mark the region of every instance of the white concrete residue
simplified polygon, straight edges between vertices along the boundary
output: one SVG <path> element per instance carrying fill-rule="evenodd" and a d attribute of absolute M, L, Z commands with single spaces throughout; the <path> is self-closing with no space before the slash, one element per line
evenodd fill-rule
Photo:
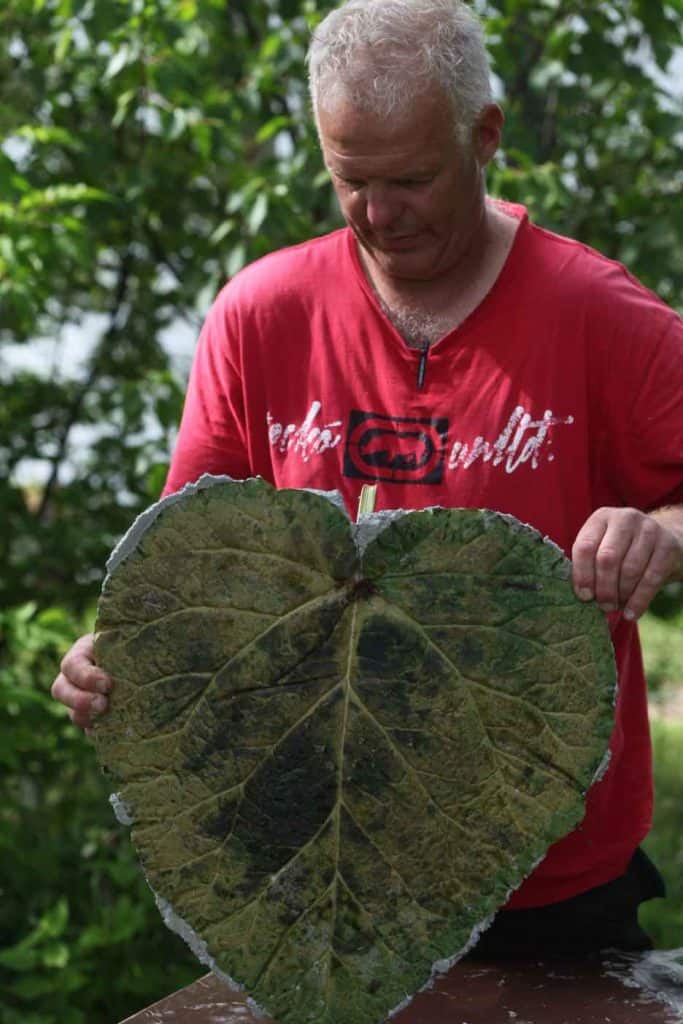
<path fill-rule="evenodd" d="M 257 476 L 239 480 L 227 475 L 213 475 L 206 472 L 194 482 L 184 485 L 182 489 L 163 497 L 143 511 L 135 520 L 113 549 L 106 564 L 108 575 L 135 550 L 141 538 L 154 522 L 162 511 L 189 496 L 216 485 L 229 482 L 241 484 L 254 480 L 264 479 Z M 346 511 L 341 493 L 336 490 L 327 490 L 305 489 L 327 500 L 346 515 Z"/>
<path fill-rule="evenodd" d="M 432 966 L 430 977 L 422 987 L 413 994 L 408 994 L 387 1014 L 387 1019 L 394 1017 L 409 1005 L 418 994 L 432 989 L 437 978 L 445 974 L 476 945 L 482 933 L 490 926 L 494 919 L 495 912 L 474 926 L 467 941 L 461 950 L 449 957 L 436 961 Z M 513 891 L 511 889 L 505 898 L 505 903 Z"/>
<path fill-rule="evenodd" d="M 167 495 L 145 509 L 135 520 L 113 549 L 106 563 L 106 570 L 109 575 L 134 551 L 142 537 L 151 526 L 162 511 L 188 496 L 217 485 L 230 482 L 240 484 L 263 479 L 259 476 L 238 480 L 227 475 L 213 475 L 206 472 L 194 482 L 186 484 L 181 490 Z M 306 490 L 327 500 L 347 516 L 342 496 L 338 490 L 323 491 L 311 488 Z"/>
<path fill-rule="evenodd" d="M 134 824 L 135 819 L 132 810 L 123 800 L 120 795 L 121 794 L 113 793 L 109 795 L 109 801 L 113 809 L 116 818 L 121 825 L 130 826 Z"/>
<path fill-rule="evenodd" d="M 364 514 L 352 525 L 353 537 L 360 555 L 362 556 L 370 543 L 394 521 L 402 517 L 406 514 L 405 510 L 386 510 Z"/>
<path fill-rule="evenodd" d="M 152 505 L 139 515 L 115 547 L 110 555 L 106 565 L 107 574 L 111 574 L 117 566 L 134 551 L 140 539 L 156 519 L 161 512 L 189 495 L 221 483 L 232 482 L 243 483 L 225 475 L 218 476 L 204 473 L 197 481 L 185 485 L 180 491 L 169 494 Z"/>
<path fill-rule="evenodd" d="M 215 962 L 209 953 L 206 942 L 200 938 L 191 926 L 176 913 L 172 905 L 163 897 L 152 890 L 154 895 L 157 906 L 165 924 L 171 930 L 177 934 L 187 943 L 198 960 L 214 971 Z M 226 975 L 222 975 L 222 979 L 235 991 L 242 991 L 241 987 Z"/>
<path fill-rule="evenodd" d="M 683 948 L 665 951 L 659 950 L 651 951 L 641 954 L 614 954 L 614 958 L 605 958 L 604 969 L 607 975 L 618 980 L 628 988 L 635 989 L 669 1007 L 675 1013 L 678 1024 L 683 1024 Z"/>
<path fill-rule="evenodd" d="M 348 518 L 348 513 L 346 509 L 342 495 L 338 490 L 321 490 L 313 488 L 304 488 L 308 492 L 324 498 L 337 508 Z"/>
<path fill-rule="evenodd" d="M 522 533 L 528 533 L 541 540 L 552 548 L 558 556 L 558 561 L 562 566 L 564 577 L 569 579 L 571 563 L 560 546 L 551 538 L 543 534 L 535 527 L 518 519 L 513 515 L 489 509 L 479 509 L 483 514 L 484 528 L 488 528 L 500 520 L 506 522 L 513 532 Z"/>
<path fill-rule="evenodd" d="M 436 961 L 432 966 L 430 977 L 420 989 L 411 995 L 407 995 L 388 1015 L 387 1019 L 396 1015 L 410 1003 L 418 993 L 431 990 L 439 976 L 444 975 L 475 946 L 482 934 L 491 926 L 498 911 L 496 910 L 473 927 L 469 937 L 462 949 L 447 958 Z M 533 873 L 546 856 L 544 852 L 530 867 L 517 886 L 509 888 L 498 906 L 504 906 L 523 881 Z"/>
<path fill-rule="evenodd" d="M 178 915 L 171 904 L 152 889 L 157 906 L 167 927 L 181 937 L 185 941 L 199 961 L 204 964 L 229 988 L 234 992 L 244 993 L 244 987 L 233 979 L 219 968 L 209 951 L 206 943 L 183 918 Z M 249 996 L 246 1001 L 255 1016 L 263 1018 L 267 1016 L 265 1011 Z"/>
<path fill-rule="evenodd" d="M 419 512 L 433 513 L 443 511 L 473 511 L 472 509 L 450 508 L 446 509 L 442 506 L 428 506 L 421 509 L 389 509 L 362 515 L 355 525 L 355 539 L 361 555 L 365 550 L 369 543 L 393 521 L 410 513 Z M 477 509 L 482 515 L 483 528 L 487 530 L 502 520 L 515 532 L 533 535 L 553 549 L 556 555 L 564 577 L 569 578 L 571 570 L 571 563 L 560 546 L 553 540 L 529 524 L 522 522 L 512 515 L 489 509 Z M 338 492 L 315 492 L 327 496 Z"/>
<path fill-rule="evenodd" d="M 594 775 L 591 785 L 595 784 L 601 780 L 607 772 L 611 758 L 611 752 L 608 748 Z"/>
<path fill-rule="evenodd" d="M 442 506 L 429 506 L 419 509 L 389 509 L 365 514 L 359 517 L 357 523 L 353 524 L 354 530 L 354 538 L 360 554 L 362 555 L 370 543 L 394 521 L 412 513 L 426 513 L 431 514 L 444 511 L 466 511 L 458 508 L 446 508 Z M 514 517 L 487 510 L 478 510 L 488 514 L 489 520 L 493 517 L 503 518 L 518 526 L 523 526 Z M 484 517 L 485 529 L 488 525 L 486 514 Z"/>

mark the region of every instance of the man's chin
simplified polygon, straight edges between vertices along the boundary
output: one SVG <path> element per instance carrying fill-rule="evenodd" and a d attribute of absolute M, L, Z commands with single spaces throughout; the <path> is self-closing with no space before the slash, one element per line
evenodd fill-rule
<path fill-rule="evenodd" d="M 355 235 L 359 244 L 363 264 L 371 275 L 373 268 L 381 274 L 398 280 L 411 281 L 427 281 L 438 275 L 434 265 L 433 254 L 429 253 L 424 245 L 420 246 L 416 243 L 407 248 L 386 248 L 373 244 L 368 244 L 361 236 Z"/>
<path fill-rule="evenodd" d="M 372 253 L 371 259 L 381 272 L 396 279 L 420 281 L 430 280 L 434 275 L 433 265 L 424 252 L 411 251 L 384 251 Z"/>

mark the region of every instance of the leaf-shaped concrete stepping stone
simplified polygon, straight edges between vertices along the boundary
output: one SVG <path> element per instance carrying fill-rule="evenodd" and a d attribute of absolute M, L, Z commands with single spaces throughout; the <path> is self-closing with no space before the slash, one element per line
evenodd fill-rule
<path fill-rule="evenodd" d="M 614 669 L 607 627 L 597 607 L 576 602 L 568 580 L 569 564 L 558 548 L 512 518 L 487 511 L 438 509 L 373 515 L 356 527 L 329 497 L 306 491 L 277 491 L 262 481 L 204 481 L 160 503 L 138 521 L 112 557 L 99 608 L 97 659 L 116 680 L 109 713 L 94 729 L 98 756 L 116 784 L 118 809 L 135 823 L 132 838 L 167 919 L 219 973 L 239 983 L 280 1024 L 377 1024 L 463 951 L 550 846 L 581 820 L 586 790 L 603 764 L 612 724 Z"/>

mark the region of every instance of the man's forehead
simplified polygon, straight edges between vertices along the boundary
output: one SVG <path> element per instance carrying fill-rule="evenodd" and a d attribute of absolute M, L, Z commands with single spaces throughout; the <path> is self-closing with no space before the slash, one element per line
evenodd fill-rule
<path fill-rule="evenodd" d="M 385 151 L 376 149 L 367 153 L 356 151 L 341 151 L 329 146 L 323 146 L 323 155 L 327 168 L 332 172 L 350 178 L 388 178 L 413 177 L 435 173 L 441 162 L 441 153 L 427 153 L 421 148 Z"/>
<path fill-rule="evenodd" d="M 412 157 L 439 147 L 454 137 L 453 115 L 443 95 L 423 97 L 385 117 L 349 100 L 318 109 L 318 124 L 321 143 L 326 159 L 372 158 L 376 156 L 389 155 Z"/>

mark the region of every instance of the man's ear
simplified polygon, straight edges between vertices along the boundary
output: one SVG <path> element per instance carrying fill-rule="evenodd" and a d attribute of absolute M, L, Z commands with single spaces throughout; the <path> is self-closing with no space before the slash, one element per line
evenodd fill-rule
<path fill-rule="evenodd" d="M 501 107 L 495 103 L 490 103 L 483 108 L 476 119 L 473 129 L 473 139 L 475 154 L 478 162 L 482 168 L 490 162 L 500 146 L 505 117 Z"/>

